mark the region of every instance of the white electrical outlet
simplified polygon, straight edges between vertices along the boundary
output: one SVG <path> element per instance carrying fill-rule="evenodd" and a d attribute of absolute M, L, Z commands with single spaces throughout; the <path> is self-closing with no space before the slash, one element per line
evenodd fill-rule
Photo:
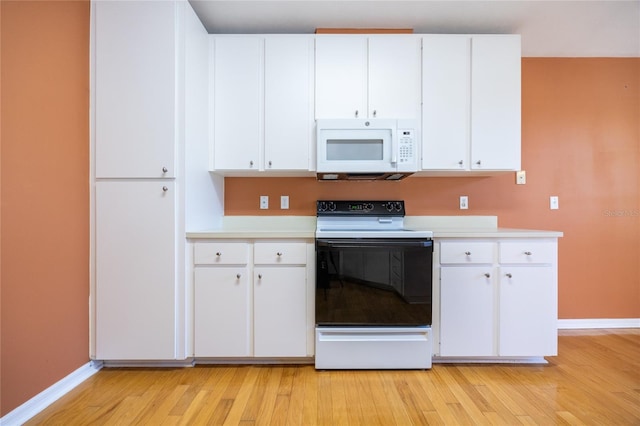
<path fill-rule="evenodd" d="M 462 209 L 468 209 L 468 196 L 460 196 L 459 204 L 459 208 Z"/>
<path fill-rule="evenodd" d="M 284 195 L 280 197 L 280 202 L 281 200 L 280 207 L 282 209 L 289 209 L 289 196 Z"/>
<path fill-rule="evenodd" d="M 526 172 L 523 170 L 521 170 L 516 172 L 516 184 L 522 185 L 526 184 Z"/>
<path fill-rule="evenodd" d="M 559 197 L 557 196 L 550 196 L 550 209 L 559 209 Z"/>
<path fill-rule="evenodd" d="M 268 209 L 269 203 L 269 198 L 270 197 L 262 195 L 264 196 L 260 196 L 260 209 Z"/>

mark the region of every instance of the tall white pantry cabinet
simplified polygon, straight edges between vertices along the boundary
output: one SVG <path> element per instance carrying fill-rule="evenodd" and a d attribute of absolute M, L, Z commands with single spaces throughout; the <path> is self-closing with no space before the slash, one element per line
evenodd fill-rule
<path fill-rule="evenodd" d="M 188 295 L 185 283 L 185 223 L 188 209 L 199 209 L 187 201 L 197 196 L 193 192 L 210 190 L 216 183 L 206 182 L 197 173 L 197 167 L 185 166 L 190 157 L 185 154 L 185 144 L 191 144 L 197 153 L 199 146 L 206 145 L 206 94 L 198 96 L 194 86 L 200 90 L 207 85 L 207 33 L 188 3 L 183 1 L 135 2 L 93 1 L 92 6 L 93 31 L 92 60 L 92 207 L 93 211 L 92 242 L 92 320 L 91 357 L 102 360 L 178 360 L 187 358 L 186 316 Z M 216 207 L 206 206 L 201 209 L 212 213 Z M 200 119 L 197 112 L 202 106 L 205 111 Z M 208 175 L 206 161 L 201 168 Z"/>

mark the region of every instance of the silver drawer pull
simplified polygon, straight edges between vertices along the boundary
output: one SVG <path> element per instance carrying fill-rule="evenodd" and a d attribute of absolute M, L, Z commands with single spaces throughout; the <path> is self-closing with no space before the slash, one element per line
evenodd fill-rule
<path fill-rule="evenodd" d="M 512 274 L 511 273 L 507 273 L 506 275 L 508 278 L 512 278 Z"/>
<path fill-rule="evenodd" d="M 238 273 L 236 276 L 237 279 L 240 279 L 241 278 L 241 274 Z"/>
<path fill-rule="evenodd" d="M 168 187 L 167 186 L 163 186 L 162 188 L 163 192 L 167 192 L 168 191 Z"/>
<path fill-rule="evenodd" d="M 216 252 L 216 256 L 219 257 L 221 256 L 221 252 Z"/>
<path fill-rule="evenodd" d="M 524 254 L 528 256 L 532 255 L 532 252 L 528 251 L 525 251 Z"/>
<path fill-rule="evenodd" d="M 262 279 L 262 274 L 258 274 L 258 279 Z"/>
<path fill-rule="evenodd" d="M 466 256 L 470 256 L 471 254 L 471 252 L 467 251 L 465 253 Z"/>
<path fill-rule="evenodd" d="M 163 167 L 162 170 L 163 173 L 167 173 L 168 171 L 169 170 L 165 167 Z"/>
<path fill-rule="evenodd" d="M 276 253 L 278 257 L 281 257 L 283 253 L 282 252 L 278 252 Z"/>
<path fill-rule="evenodd" d="M 486 278 L 490 278 L 490 274 L 489 273 L 485 273 L 484 275 Z"/>

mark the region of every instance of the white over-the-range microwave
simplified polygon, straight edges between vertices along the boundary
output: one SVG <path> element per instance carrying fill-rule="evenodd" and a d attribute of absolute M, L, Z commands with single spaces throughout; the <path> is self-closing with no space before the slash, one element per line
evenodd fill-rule
<path fill-rule="evenodd" d="M 316 170 L 318 180 L 399 180 L 417 171 L 417 139 L 416 120 L 404 119 L 374 119 L 320 119 L 316 120 L 317 144 L 317 158 Z"/>

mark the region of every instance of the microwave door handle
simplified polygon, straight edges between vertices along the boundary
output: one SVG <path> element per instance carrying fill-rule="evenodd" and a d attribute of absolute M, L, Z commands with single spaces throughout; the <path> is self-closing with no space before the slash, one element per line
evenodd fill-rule
<path fill-rule="evenodd" d="M 392 134 L 391 141 L 391 152 L 392 150 L 391 157 L 391 162 L 392 166 L 397 164 L 398 157 L 397 159 L 398 154 L 397 149 L 397 143 L 396 138 L 397 140 L 397 134 Z"/>

